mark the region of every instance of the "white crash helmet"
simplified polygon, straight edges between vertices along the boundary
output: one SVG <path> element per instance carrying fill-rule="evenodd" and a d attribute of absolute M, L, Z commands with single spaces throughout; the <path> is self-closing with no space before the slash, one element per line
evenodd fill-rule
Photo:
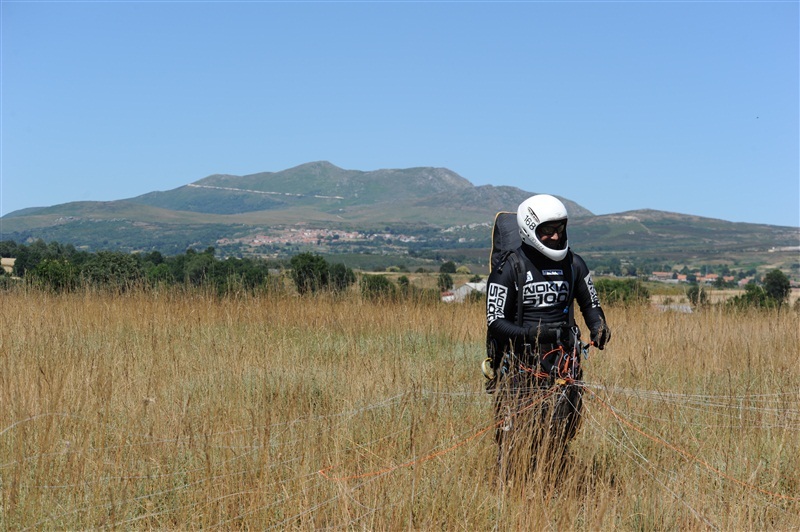
<path fill-rule="evenodd" d="M 555 221 L 562 221 L 566 224 L 568 217 L 567 209 L 562 202 L 553 195 L 541 194 L 530 197 L 520 204 L 517 213 L 517 221 L 521 238 L 524 243 L 531 246 L 547 257 L 555 261 L 560 261 L 566 257 L 568 250 L 568 241 L 565 227 L 560 249 L 552 249 L 543 244 L 537 235 L 536 228 L 542 224 Z"/>

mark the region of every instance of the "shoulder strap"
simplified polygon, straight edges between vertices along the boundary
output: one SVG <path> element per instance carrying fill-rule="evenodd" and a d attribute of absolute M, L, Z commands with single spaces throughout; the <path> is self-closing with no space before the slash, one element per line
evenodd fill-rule
<path fill-rule="evenodd" d="M 523 263 L 521 259 L 518 255 L 518 251 L 514 250 L 509 253 L 506 260 L 511 263 L 517 276 L 517 309 L 516 322 L 518 326 L 523 327 L 523 311 L 525 275 L 525 271 L 523 267 Z"/>
<path fill-rule="evenodd" d="M 576 270 L 574 262 L 574 255 L 570 249 L 568 252 L 571 282 L 569 291 L 568 308 L 568 322 L 570 327 L 575 326 L 574 305 L 574 297 L 576 286 Z"/>

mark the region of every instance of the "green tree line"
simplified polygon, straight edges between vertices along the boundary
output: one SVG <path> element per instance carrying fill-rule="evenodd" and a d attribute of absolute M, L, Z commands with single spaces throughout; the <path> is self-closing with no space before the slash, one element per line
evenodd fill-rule
<path fill-rule="evenodd" d="M 280 286 L 281 276 L 269 274 L 270 269 L 280 271 L 287 269 L 298 293 L 302 295 L 323 291 L 342 292 L 358 281 L 361 295 L 372 298 L 390 298 L 411 297 L 438 300 L 440 291 L 451 289 L 456 268 L 452 261 L 445 262 L 440 269 L 437 284 L 438 290 L 427 290 L 412 286 L 407 276 L 400 277 L 396 283 L 386 276 L 363 274 L 357 277 L 352 269 L 340 263 L 329 263 L 320 255 L 308 252 L 295 255 L 288 264 L 280 262 L 271 263 L 259 258 L 217 258 L 213 246 L 201 251 L 190 249 L 181 255 L 165 256 L 157 251 L 142 253 L 127 253 L 116 251 L 87 252 L 56 242 L 47 243 L 39 240 L 27 245 L 9 241 L 0 241 L 0 257 L 16 258 L 12 274 L 30 285 L 62 292 L 89 286 L 124 290 L 137 286 L 183 286 L 210 287 L 222 294 L 240 291 L 251 291 L 273 285 Z M 736 296 L 727 302 L 730 306 L 772 308 L 784 306 L 789 300 L 790 286 L 789 278 L 778 269 L 766 273 L 762 284 L 749 283 L 744 294 Z M 647 302 L 651 294 L 639 279 L 601 279 L 594 283 L 603 304 L 633 304 Z M 686 296 L 694 307 L 709 304 L 704 288 L 692 284 Z M 10 275 L 2 275 L 0 285 L 11 285 Z"/>
<path fill-rule="evenodd" d="M 265 286 L 269 279 L 270 265 L 263 259 L 230 257 L 223 259 L 216 258 L 214 248 L 210 247 L 201 252 L 191 249 L 180 255 L 166 256 L 157 251 L 146 253 L 127 253 L 116 251 L 100 251 L 95 253 L 78 250 L 73 246 L 39 240 L 28 245 L 7 241 L 0 242 L 0 257 L 14 257 L 15 261 L 12 274 L 31 285 L 58 291 L 69 291 L 88 286 L 124 290 L 137 286 L 168 286 L 183 285 L 212 287 L 221 293 L 239 290 L 252 290 Z"/>
<path fill-rule="evenodd" d="M 0 242 L 0 257 L 13 257 L 15 261 L 12 273 L 0 276 L 0 286 L 11 286 L 15 281 L 12 276 L 31 286 L 61 292 L 67 292 L 87 287 L 108 288 L 123 291 L 135 287 L 185 286 L 212 288 L 221 294 L 272 287 L 282 287 L 282 272 L 287 271 L 298 293 L 304 295 L 319 292 L 344 292 L 358 280 L 354 270 L 340 263 L 329 263 L 322 256 L 308 252 L 295 255 L 288 264 L 284 262 L 271 263 L 259 258 L 217 258 L 213 246 L 201 251 L 189 249 L 184 254 L 165 256 L 157 251 L 142 253 L 128 253 L 116 251 L 89 252 L 78 250 L 73 246 L 39 240 L 28 245 L 7 241 Z M 411 286 L 407 278 L 397 286 L 386 277 L 361 274 L 360 291 L 367 297 L 392 297 L 419 295 L 420 291 Z"/>

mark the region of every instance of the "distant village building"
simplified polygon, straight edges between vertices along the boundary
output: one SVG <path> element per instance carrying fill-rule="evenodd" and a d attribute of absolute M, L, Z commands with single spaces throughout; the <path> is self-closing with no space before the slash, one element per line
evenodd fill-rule
<path fill-rule="evenodd" d="M 466 283 L 453 290 L 442 293 L 441 300 L 444 302 L 456 302 L 461 303 L 471 296 L 472 294 L 477 293 L 484 294 L 486 291 L 486 281 L 483 281 L 475 283 Z"/>
<path fill-rule="evenodd" d="M 0 258 L 0 264 L 2 265 L 2 269 L 7 273 L 10 274 L 13 272 L 13 268 L 15 263 L 16 258 Z"/>
<path fill-rule="evenodd" d="M 670 283 L 677 283 L 678 281 L 676 274 L 673 272 L 666 272 L 656 271 L 651 274 L 649 280 Z"/>

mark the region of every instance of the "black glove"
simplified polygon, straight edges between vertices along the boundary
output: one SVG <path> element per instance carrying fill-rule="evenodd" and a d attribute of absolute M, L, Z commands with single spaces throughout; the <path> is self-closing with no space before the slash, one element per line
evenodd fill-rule
<path fill-rule="evenodd" d="M 601 350 L 603 350 L 606 344 L 611 338 L 611 331 L 604 322 L 600 327 L 595 329 L 591 331 L 591 341 L 594 346 Z"/>

